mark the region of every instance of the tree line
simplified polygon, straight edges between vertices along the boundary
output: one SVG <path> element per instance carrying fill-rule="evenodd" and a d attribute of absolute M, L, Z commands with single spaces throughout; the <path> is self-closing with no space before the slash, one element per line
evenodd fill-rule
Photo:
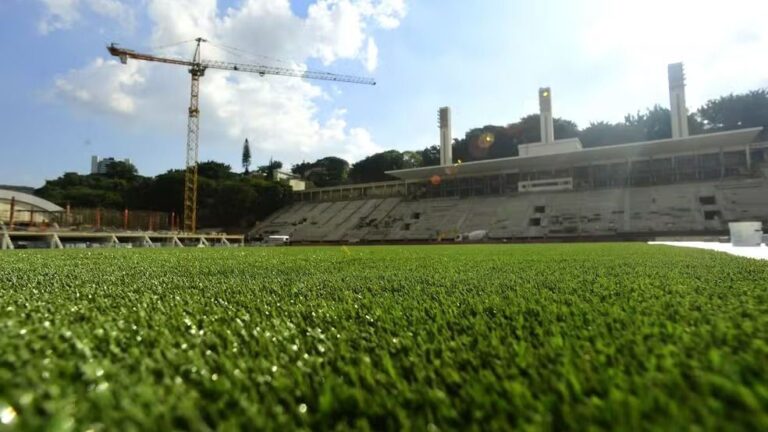
<path fill-rule="evenodd" d="M 69 172 L 54 180 L 48 180 L 42 188 L 36 190 L 36 195 L 63 206 L 68 204 L 74 207 L 146 210 L 160 211 L 182 215 L 185 170 L 174 169 L 153 177 L 140 176 L 132 164 L 116 160 L 108 165 L 104 174 L 91 174 L 85 175 Z M 250 227 L 258 220 L 262 219 L 277 209 L 290 202 L 291 190 L 287 184 L 270 180 L 264 175 L 246 175 L 234 172 L 229 165 L 213 161 L 198 163 L 198 226 L 223 228 L 232 231 Z M 268 166 L 258 167 L 262 173 L 268 170 Z"/>

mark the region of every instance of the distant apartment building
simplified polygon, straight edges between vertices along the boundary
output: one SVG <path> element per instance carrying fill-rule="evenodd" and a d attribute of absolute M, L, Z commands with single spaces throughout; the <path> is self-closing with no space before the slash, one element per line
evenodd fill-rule
<path fill-rule="evenodd" d="M 100 159 L 95 154 L 91 158 L 91 174 L 106 174 L 108 165 L 114 162 L 120 162 L 116 159 L 111 157 Z M 122 162 L 131 163 L 129 159 L 123 159 Z"/>

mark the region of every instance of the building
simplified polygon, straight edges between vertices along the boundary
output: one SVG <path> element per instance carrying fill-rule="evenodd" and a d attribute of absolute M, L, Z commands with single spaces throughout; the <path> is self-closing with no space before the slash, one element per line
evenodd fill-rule
<path fill-rule="evenodd" d="M 670 97 L 672 105 L 673 138 L 584 149 L 578 139 L 555 140 L 552 127 L 552 101 L 550 88 L 539 89 L 542 142 L 522 145 L 517 157 L 390 171 L 396 181 L 294 191 L 294 204 L 273 215 L 254 230 L 258 234 L 290 235 L 293 242 L 345 242 L 452 241 L 468 233 L 484 232 L 491 240 L 629 238 L 646 239 L 668 235 L 719 235 L 727 233 L 727 223 L 734 221 L 768 221 L 768 133 L 762 127 L 689 136 L 686 125 L 684 95 L 681 85 L 682 65 L 670 65 Z M 450 122 L 441 122 L 441 135 L 450 136 L 443 128 Z"/>
<path fill-rule="evenodd" d="M 106 174 L 108 165 L 114 162 L 120 162 L 116 159 L 111 157 L 100 159 L 95 154 L 91 158 L 91 167 L 90 174 Z M 121 161 L 129 164 L 131 163 L 130 159 L 124 159 Z"/>
<path fill-rule="evenodd" d="M 30 194 L 16 190 L 0 189 L 0 222 L 7 226 L 14 225 L 46 223 L 52 220 L 54 215 L 64 211 L 64 209 L 48 201 Z M 11 214 L 13 209 L 13 218 Z"/>
<path fill-rule="evenodd" d="M 306 183 L 301 177 L 294 174 L 290 172 L 277 169 L 272 171 L 272 177 L 273 181 L 280 181 L 288 183 L 292 188 L 293 191 L 304 191 L 306 188 Z"/>

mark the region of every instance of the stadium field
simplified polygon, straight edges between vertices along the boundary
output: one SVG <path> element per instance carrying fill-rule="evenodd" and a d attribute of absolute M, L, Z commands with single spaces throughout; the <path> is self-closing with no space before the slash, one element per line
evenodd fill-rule
<path fill-rule="evenodd" d="M 247 429 L 256 430 L 452 430 L 461 429 L 768 430 L 768 263 L 701 250 L 639 244 L 564 244 L 560 245 L 509 245 L 251 248 L 241 249 L 16 251 L 0 254 L 0 430 L 172 430 Z"/>

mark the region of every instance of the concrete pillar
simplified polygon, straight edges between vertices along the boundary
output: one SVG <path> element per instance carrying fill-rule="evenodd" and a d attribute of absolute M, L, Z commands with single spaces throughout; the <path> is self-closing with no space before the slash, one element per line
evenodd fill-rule
<path fill-rule="evenodd" d="M 14 228 L 15 210 L 15 196 L 12 196 L 11 198 L 10 207 L 9 224 L 9 228 L 12 232 Z"/>
<path fill-rule="evenodd" d="M 721 181 L 724 178 L 725 174 L 724 157 L 722 148 L 720 148 L 719 151 L 719 155 L 720 173 L 720 177 Z"/>
<path fill-rule="evenodd" d="M 746 157 L 746 165 L 748 170 L 751 171 L 751 159 L 750 148 L 749 144 L 747 144 L 745 149 Z"/>

